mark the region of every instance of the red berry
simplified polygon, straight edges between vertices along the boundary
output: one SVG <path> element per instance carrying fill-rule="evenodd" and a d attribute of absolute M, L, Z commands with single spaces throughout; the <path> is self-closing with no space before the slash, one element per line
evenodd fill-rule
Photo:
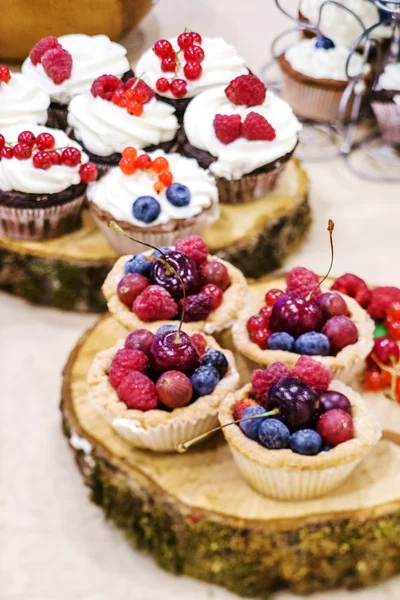
<path fill-rule="evenodd" d="M 136 349 L 124 348 L 117 351 L 112 361 L 108 374 L 111 385 L 115 388 L 119 386 L 125 376 L 131 371 L 136 371 L 145 372 L 149 365 L 148 357 L 142 352 Z"/>
<path fill-rule="evenodd" d="M 119 399 L 126 404 L 129 409 L 134 409 L 143 411 L 147 411 L 156 408 L 158 404 L 158 397 L 156 392 L 155 385 L 146 375 L 138 371 L 130 371 L 124 378 L 119 386 L 117 391 Z"/>
<path fill-rule="evenodd" d="M 346 302 L 342 296 L 335 292 L 328 292 L 320 294 L 316 301 L 320 307 L 322 311 L 324 318 L 328 319 L 334 316 L 338 316 L 342 315 L 347 316 L 349 312 Z"/>
<path fill-rule="evenodd" d="M 41 62 L 45 72 L 52 81 L 57 85 L 70 78 L 72 70 L 72 56 L 68 51 L 60 47 L 61 48 L 49 49 L 42 57 Z"/>
<path fill-rule="evenodd" d="M 9 159 L 13 158 L 13 150 L 11 147 L 5 146 L 0 148 L 0 157 L 3 159 Z"/>
<path fill-rule="evenodd" d="M 193 259 L 199 265 L 203 264 L 207 261 L 208 253 L 208 248 L 206 243 L 198 236 L 190 236 L 178 240 L 175 244 L 175 249 L 180 252 Z"/>
<path fill-rule="evenodd" d="M 173 180 L 173 176 L 171 172 L 169 171 L 165 171 L 162 173 L 158 176 L 159 181 L 166 187 L 167 187 L 171 184 Z"/>
<path fill-rule="evenodd" d="M 389 334 L 392 338 L 396 340 L 400 340 L 400 320 L 397 320 L 390 316 L 388 316 L 385 321 L 385 324 L 387 328 Z"/>
<path fill-rule="evenodd" d="M 88 183 L 96 179 L 98 172 L 97 167 L 91 162 L 87 162 L 89 163 L 82 164 L 80 167 L 79 171 L 81 182 L 86 183 Z"/>
<path fill-rule="evenodd" d="M 368 305 L 367 310 L 370 315 L 375 321 L 384 319 L 388 309 L 393 302 L 400 302 L 400 289 L 393 286 L 381 286 L 372 290 L 369 304 Z"/>
<path fill-rule="evenodd" d="M 122 157 L 125 158 L 129 158 L 135 160 L 136 160 L 137 156 L 137 150 L 133 147 L 126 147 L 122 152 Z"/>
<path fill-rule="evenodd" d="M 325 324 L 321 332 L 328 337 L 331 351 L 334 355 L 345 347 L 352 344 L 356 343 L 358 339 L 358 332 L 357 328 L 351 319 L 346 316 L 341 315 L 330 318 Z"/>
<path fill-rule="evenodd" d="M 113 75 L 107 75 L 105 74 L 95 79 L 92 84 L 91 88 L 91 92 L 94 97 L 98 96 L 105 100 L 109 101 L 113 100 L 113 95 L 115 91 L 119 89 L 124 87 L 123 82 L 117 77 Z"/>
<path fill-rule="evenodd" d="M 125 175 L 130 175 L 134 173 L 137 169 L 136 164 L 136 159 L 132 158 L 125 158 L 123 157 L 119 162 L 119 166 L 122 171 Z"/>
<path fill-rule="evenodd" d="M 178 36 L 177 41 L 179 47 L 184 50 L 186 48 L 192 45 L 194 42 L 191 32 L 184 32 Z"/>
<path fill-rule="evenodd" d="M 54 150 L 46 152 L 51 160 L 52 165 L 61 165 L 62 163 L 62 161 L 61 154 L 55 150 Z"/>
<path fill-rule="evenodd" d="M 187 83 L 185 80 L 181 79 L 175 79 L 175 80 L 171 82 L 170 87 L 171 93 L 177 98 L 182 98 L 187 92 Z"/>
<path fill-rule="evenodd" d="M 175 55 L 175 53 L 172 45 L 168 40 L 162 39 L 163 40 L 159 40 L 154 44 L 153 49 L 156 55 L 160 58 L 170 57 Z"/>
<path fill-rule="evenodd" d="M 192 41 L 193 44 L 201 44 L 202 42 L 202 38 L 200 34 L 192 31 L 190 34 Z"/>
<path fill-rule="evenodd" d="M 184 59 L 187 61 L 192 61 L 192 60 L 200 62 L 204 59 L 205 55 L 203 48 L 200 47 L 202 46 L 197 45 L 194 45 L 187 47 L 184 52 Z"/>
<path fill-rule="evenodd" d="M 272 332 L 268 329 L 264 328 L 260 329 L 258 329 L 252 336 L 251 338 L 253 343 L 257 345 L 263 350 L 267 349 L 267 346 L 268 340 Z"/>
<path fill-rule="evenodd" d="M 379 338 L 375 338 L 374 345 L 370 354 L 367 358 L 367 363 L 369 368 L 376 368 L 377 364 L 372 357 L 374 354 L 378 359 L 379 361 L 386 365 L 394 366 L 400 359 L 400 350 L 398 345 L 395 340 L 385 337 L 381 337 Z"/>
<path fill-rule="evenodd" d="M 397 377 L 396 380 L 395 389 L 395 393 L 397 401 L 398 402 L 400 403 L 400 377 Z"/>
<path fill-rule="evenodd" d="M 166 57 L 168 58 L 163 58 L 161 62 L 161 70 L 164 72 L 175 72 L 176 64 L 176 62 L 175 57 Z"/>
<path fill-rule="evenodd" d="M 320 416 L 317 425 L 317 432 L 322 436 L 323 443 L 331 447 L 334 447 L 353 438 L 354 432 L 353 420 L 351 415 L 341 409 L 333 409 Z"/>
<path fill-rule="evenodd" d="M 393 320 L 400 320 L 400 301 L 396 301 L 391 303 L 388 307 L 386 312 L 387 316 L 388 317 L 389 317 Z"/>
<path fill-rule="evenodd" d="M 0 136 L 0 149 L 4 147 L 5 145 L 5 139 L 3 135 L 1 133 Z"/>
<path fill-rule="evenodd" d="M 121 88 L 116 89 L 113 94 L 112 97 L 112 102 L 117 105 L 121 107 L 125 107 L 127 103 L 127 101 L 125 93 L 125 88 L 123 87 L 119 87 Z"/>
<path fill-rule="evenodd" d="M 216 114 L 213 121 L 213 125 L 216 136 L 221 143 L 226 144 L 230 144 L 241 136 L 241 127 L 242 127 L 240 115 L 226 115 Z"/>
<path fill-rule="evenodd" d="M 206 283 L 213 283 L 217 285 L 224 291 L 228 288 L 231 282 L 229 274 L 227 269 L 225 265 L 217 260 L 213 260 L 208 262 L 203 265 L 201 270 L 203 278 Z"/>
<path fill-rule="evenodd" d="M 162 374 L 156 382 L 156 389 L 160 402 L 171 409 L 179 408 L 187 405 L 191 400 L 193 393 L 192 385 L 190 379 L 183 372 L 171 370 Z"/>
<path fill-rule="evenodd" d="M 64 149 L 61 155 L 62 159 L 62 164 L 63 164 L 70 167 L 74 167 L 78 165 L 80 163 L 81 159 L 81 151 L 73 146 L 72 146 L 65 149 Z"/>
<path fill-rule="evenodd" d="M 284 292 L 278 289 L 274 288 L 273 288 L 266 293 L 265 298 L 265 302 L 267 306 L 273 306 L 276 302 L 284 293 Z"/>
<path fill-rule="evenodd" d="M 164 93 L 168 91 L 170 87 L 170 85 L 169 81 L 165 78 L 159 78 L 156 82 L 156 88 L 158 92 Z"/>
<path fill-rule="evenodd" d="M 178 306 L 167 290 L 157 285 L 149 285 L 135 300 L 132 309 L 135 314 L 143 321 L 169 320 L 177 316 L 178 312 Z"/>
<path fill-rule="evenodd" d="M 11 75 L 10 71 L 8 67 L 4 65 L 0 65 L 0 82 L 7 83 L 9 80 L 11 76 Z"/>
<path fill-rule="evenodd" d="M 211 297 L 207 294 L 201 292 L 198 294 L 190 295 L 185 298 L 187 299 L 182 298 L 179 302 L 179 306 L 180 314 L 183 314 L 183 307 L 185 307 L 183 318 L 183 322 L 192 322 L 206 320 L 213 309 L 213 302 Z"/>
<path fill-rule="evenodd" d="M 291 270 L 286 277 L 287 289 L 288 292 L 296 292 L 301 296 L 305 298 L 318 286 L 319 282 L 319 278 L 317 274 L 310 270 L 306 268 L 302 267 L 296 267 Z"/>
<path fill-rule="evenodd" d="M 255 406 L 257 405 L 256 401 L 250 398 L 244 398 L 239 400 L 234 404 L 232 411 L 233 419 L 236 420 L 240 420 L 242 417 L 244 410 L 250 406 Z"/>
<path fill-rule="evenodd" d="M 167 159 L 161 156 L 154 159 L 151 166 L 151 169 L 157 173 L 161 173 L 169 168 L 169 163 Z"/>
<path fill-rule="evenodd" d="M 270 306 L 265 306 L 260 310 L 259 315 L 263 320 L 264 327 L 267 328 L 269 327 L 270 318 L 272 313 L 272 307 Z"/>
<path fill-rule="evenodd" d="M 135 116 L 141 116 L 143 112 L 143 106 L 140 102 L 134 101 L 128 101 L 126 107 L 127 110 L 129 114 L 131 114 Z"/>
<path fill-rule="evenodd" d="M 122 278 L 118 284 L 117 289 L 117 293 L 119 300 L 130 308 L 131 308 L 133 303 L 135 299 L 149 284 L 149 280 L 144 276 L 138 273 L 131 273 L 126 275 Z"/>
<path fill-rule="evenodd" d="M 262 316 L 258 315 L 254 315 L 249 318 L 246 324 L 246 326 L 248 333 L 249 333 L 251 338 L 258 330 L 264 328 L 264 319 Z"/>
<path fill-rule="evenodd" d="M 202 73 L 202 67 L 199 61 L 195 60 L 189 60 L 191 61 L 187 61 L 183 68 L 183 70 L 185 77 L 189 80 L 198 80 Z"/>
<path fill-rule="evenodd" d="M 151 346 L 155 337 L 153 333 L 147 330 L 143 329 L 138 329 L 129 334 L 125 340 L 124 348 L 129 348 L 139 350 L 143 352 L 147 355 L 149 354 Z"/>
<path fill-rule="evenodd" d="M 353 298 L 363 307 L 367 306 L 371 298 L 371 294 L 364 280 L 353 274 L 347 273 L 337 279 L 331 287 L 331 290 L 340 292 Z"/>
<path fill-rule="evenodd" d="M 207 284 L 202 288 L 201 292 L 206 294 L 210 296 L 212 299 L 213 304 L 212 307 L 213 310 L 217 309 L 222 303 L 223 299 L 223 293 L 221 289 L 217 285 L 210 283 L 211 284 Z"/>
<path fill-rule="evenodd" d="M 26 144 L 31 147 L 35 146 L 35 141 L 36 139 L 34 134 L 30 131 L 22 131 L 18 136 L 18 142 L 22 144 Z"/>
<path fill-rule="evenodd" d="M 49 169 L 52 165 L 52 160 L 48 152 L 42 151 L 37 151 L 33 156 L 32 160 L 34 167 L 40 169 L 45 170 Z"/>
<path fill-rule="evenodd" d="M 36 65 L 41 62 L 42 56 L 49 50 L 55 48 L 61 48 L 57 38 L 53 36 L 48 36 L 41 39 L 32 49 L 29 55 L 29 57 L 33 65 Z"/>
<path fill-rule="evenodd" d="M 380 375 L 380 373 L 377 369 L 372 371 L 367 371 L 365 376 L 364 385 L 366 390 L 369 391 L 378 391 L 382 389 L 382 383 Z"/>
<path fill-rule="evenodd" d="M 241 132 L 243 137 L 249 140 L 261 140 L 272 141 L 276 138 L 276 134 L 275 130 L 269 122 L 261 115 L 255 112 L 250 112 L 246 117 L 243 123 Z"/>
<path fill-rule="evenodd" d="M 155 92 L 141 79 L 134 77 L 127 80 L 124 85 L 125 90 L 134 92 L 135 96 L 134 99 L 142 104 L 149 102 L 155 96 Z"/>
<path fill-rule="evenodd" d="M 13 150 L 13 156 L 19 160 L 25 160 L 29 158 L 32 154 L 32 149 L 29 145 L 21 143 L 17 143 L 14 147 Z"/>
<path fill-rule="evenodd" d="M 308 356 L 301 356 L 298 360 L 291 374 L 291 377 L 297 378 L 313 388 L 318 392 L 322 392 L 327 390 L 333 378 L 333 372 L 329 369 L 320 363 Z"/>
<path fill-rule="evenodd" d="M 251 381 L 253 392 L 257 401 L 263 406 L 267 405 L 269 389 L 276 383 L 282 379 L 290 376 L 290 372 L 287 366 L 280 362 L 276 362 L 265 369 L 257 369 L 252 372 L 251 377 Z"/>
<path fill-rule="evenodd" d="M 265 99 L 267 90 L 265 85 L 259 78 L 252 74 L 248 74 L 246 75 L 240 75 L 231 81 L 225 90 L 225 93 L 227 97 L 232 103 L 237 105 L 254 106 L 263 104 Z"/>
<path fill-rule="evenodd" d="M 202 359 L 204 355 L 206 352 L 207 346 L 207 342 L 203 335 L 199 333 L 196 333 L 191 336 L 191 341 L 192 345 L 195 349 L 200 359 Z"/>
<path fill-rule="evenodd" d="M 136 162 L 136 168 L 142 169 L 145 170 L 149 170 L 152 166 L 152 161 L 149 155 L 147 154 L 142 154 L 137 157 Z"/>
<path fill-rule="evenodd" d="M 42 133 L 37 136 L 37 137 L 35 141 L 35 144 L 39 151 L 40 150 L 51 150 L 54 148 L 55 144 L 55 139 L 53 135 L 49 133 Z"/>

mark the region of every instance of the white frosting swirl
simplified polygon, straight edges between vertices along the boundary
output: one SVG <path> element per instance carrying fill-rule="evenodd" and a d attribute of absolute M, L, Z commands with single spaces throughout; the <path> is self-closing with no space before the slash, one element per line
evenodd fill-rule
<path fill-rule="evenodd" d="M 115 152 L 121 152 L 126 147 L 131 145 L 139 149 L 169 141 L 175 138 L 178 127 L 178 121 L 174 114 L 174 108 L 167 103 L 158 101 L 154 98 L 147 103 L 143 105 L 143 112 L 141 116 L 130 115 L 127 110 L 99 97 L 94 97 L 90 92 L 74 97 L 69 105 L 68 124 L 73 127 L 75 137 L 92 153 L 99 156 L 108 156 Z"/>
<path fill-rule="evenodd" d="M 231 80 L 240 75 L 249 73 L 244 60 L 237 52 L 234 47 L 230 45 L 223 39 L 219 37 L 213 38 L 203 37 L 201 45 L 206 56 L 202 62 L 202 73 L 198 80 L 187 81 L 187 91 L 186 98 L 190 98 L 210 88 L 224 84 L 228 84 Z M 182 57 L 176 74 L 172 73 L 166 73 L 161 70 L 161 60 L 155 54 L 151 46 L 142 56 L 139 60 L 136 66 L 135 73 L 142 74 L 142 79 L 154 89 L 156 89 L 156 81 L 160 78 L 165 78 L 170 79 L 173 77 L 186 79 L 183 73 L 184 60 L 181 52 L 178 57 Z M 168 40 L 173 46 L 176 52 L 180 50 L 175 37 Z M 175 98 L 170 91 L 165 93 L 157 92 L 158 94 L 171 98 Z"/>
<path fill-rule="evenodd" d="M 328 50 L 316 47 L 316 38 L 305 39 L 287 49 L 285 53 L 285 57 L 294 70 L 307 76 L 316 79 L 330 79 L 340 81 L 347 81 L 346 68 L 346 63 L 349 55 L 349 51 L 347 47 L 338 45 Z M 349 74 L 353 77 L 359 75 L 361 71 L 368 72 L 370 67 L 366 64 L 363 70 L 363 60 L 361 55 L 354 53 L 349 66 Z"/>
<path fill-rule="evenodd" d="M 79 166 L 73 167 L 62 165 L 55 165 L 46 170 L 34 168 L 32 157 L 26 160 L 19 160 L 15 158 L 0 160 L 0 191 L 17 191 L 35 194 L 51 194 L 60 192 L 73 185 L 80 183 Z M 55 149 L 73 146 L 81 150 L 81 146 L 69 138 L 62 130 L 49 128 L 36 125 L 24 124 L 10 127 L 2 131 L 7 143 L 16 143 L 18 135 L 21 131 L 29 130 L 36 136 L 42 133 L 51 133 L 55 139 Z M 82 153 L 81 163 L 87 162 L 88 158 L 86 154 Z"/>
<path fill-rule="evenodd" d="M 0 82 L 0 130 L 18 123 L 44 124 L 47 120 L 47 110 L 50 103 L 50 97 L 46 92 L 32 81 L 20 73 L 12 73 L 8 83 Z"/>
<path fill-rule="evenodd" d="M 114 167 L 98 181 L 88 184 L 87 197 L 101 209 L 107 211 L 117 220 L 124 221 L 143 228 L 156 226 L 177 219 L 185 219 L 198 215 L 205 209 L 218 202 L 218 193 L 214 178 L 205 170 L 200 167 L 194 159 L 189 159 L 175 153 L 167 155 L 160 150 L 149 154 L 152 159 L 161 156 L 167 157 L 174 182 L 184 184 L 189 188 L 191 195 L 190 203 L 183 207 L 175 207 L 167 200 L 165 190 L 158 194 L 153 190 L 153 185 L 157 178 L 156 174 L 150 171 L 138 170 L 133 175 L 125 175 L 119 167 Z M 133 216 L 132 207 L 135 200 L 141 196 L 151 196 L 157 199 L 161 207 L 160 213 L 156 220 L 148 224 L 138 220 Z"/>
<path fill-rule="evenodd" d="M 388 90 L 400 91 L 400 63 L 386 64 L 384 71 L 379 78 L 378 85 L 380 89 Z"/>
<path fill-rule="evenodd" d="M 73 96 L 89 90 L 94 79 L 104 74 L 112 74 L 120 77 L 131 68 L 126 57 L 127 50 L 122 46 L 112 41 L 105 35 L 90 36 L 82 34 L 70 34 L 58 38 L 59 44 L 72 55 L 73 62 L 71 76 L 60 84 L 56 84 L 48 77 L 40 63 L 33 65 L 29 57 L 24 62 L 22 66 L 22 73 L 31 78 L 49 94 L 52 100 L 61 104 L 67 104 Z"/>
<path fill-rule="evenodd" d="M 189 104 L 184 117 L 184 126 L 187 137 L 191 145 L 206 151 L 217 157 L 216 161 L 211 164 L 210 170 L 215 176 L 236 179 L 276 160 L 293 150 L 296 144 L 301 126 L 289 105 L 269 90 L 263 105 L 250 107 L 234 105 L 229 101 L 224 92 L 224 86 L 208 91 L 198 96 Z M 260 140 L 250 141 L 242 137 L 229 144 L 223 144 L 216 136 L 213 125 L 213 121 L 216 114 L 228 115 L 239 114 L 242 118 L 242 123 L 249 112 L 255 112 L 266 118 L 276 131 L 276 138 L 272 141 Z"/>

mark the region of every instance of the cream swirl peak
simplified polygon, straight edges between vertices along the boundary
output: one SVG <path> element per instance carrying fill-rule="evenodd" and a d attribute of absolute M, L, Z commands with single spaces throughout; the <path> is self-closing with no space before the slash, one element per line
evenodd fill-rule
<path fill-rule="evenodd" d="M 82 34 L 71 34 L 57 38 L 62 47 L 72 55 L 72 69 L 71 76 L 60 84 L 56 84 L 46 73 L 41 63 L 34 65 L 29 57 L 24 62 L 22 66 L 22 73 L 33 80 L 49 94 L 52 100 L 61 104 L 67 104 L 73 96 L 89 90 L 94 79 L 104 73 L 109 73 L 120 77 L 131 68 L 126 57 L 127 51 L 123 46 L 112 41 L 105 35 L 90 36 Z"/>
<path fill-rule="evenodd" d="M 50 102 L 50 97 L 46 92 L 32 81 L 20 73 L 12 73 L 10 78 L 7 83 L 0 83 L 0 130 L 19 123 L 44 124 L 47 120 L 47 112 Z"/>
<path fill-rule="evenodd" d="M 248 73 L 244 60 L 237 52 L 235 48 L 220 37 L 212 38 L 204 37 L 201 43 L 205 56 L 201 64 L 202 72 L 198 79 L 187 81 L 187 91 L 184 98 L 191 98 L 204 91 L 222 84 L 227 84 L 236 76 Z M 142 78 L 152 89 L 156 89 L 156 81 L 161 78 L 185 78 L 183 71 L 184 60 L 179 60 L 175 74 L 162 72 L 160 59 L 155 55 L 153 48 L 149 48 L 141 57 L 136 66 L 135 73 L 142 74 Z M 175 37 L 169 40 L 176 52 L 180 50 Z M 158 91 L 157 93 L 169 98 L 174 98 L 172 91 L 162 92 Z"/>
<path fill-rule="evenodd" d="M 73 167 L 62 165 L 54 165 L 46 170 L 39 170 L 34 166 L 32 157 L 21 161 L 15 157 L 8 159 L 1 159 L 0 164 L 0 191 L 6 192 L 12 190 L 30 194 L 51 194 L 60 192 L 81 182 L 79 171 L 81 164 L 89 161 L 86 154 L 82 152 L 81 163 Z M 7 143 L 16 143 L 19 133 L 25 130 L 30 130 L 36 137 L 41 133 L 51 133 L 55 140 L 55 149 L 74 147 L 81 150 L 81 146 L 72 140 L 61 130 L 34 125 L 28 123 L 7 128 L 2 131 Z"/>
<path fill-rule="evenodd" d="M 213 155 L 217 160 L 210 165 L 210 170 L 215 176 L 222 177 L 230 180 L 237 179 L 284 156 L 293 150 L 297 143 L 298 136 L 301 126 L 289 105 L 269 90 L 262 105 L 253 106 L 235 105 L 228 100 L 223 87 L 219 87 L 208 91 L 198 96 L 189 104 L 184 117 L 184 126 L 186 135 L 190 144 Z M 263 140 L 249 140 L 241 137 L 228 144 L 224 144 L 218 140 L 213 125 L 215 114 L 230 115 L 240 115 L 243 121 L 250 112 L 254 112 L 265 118 L 275 130 L 276 136 L 273 141 Z"/>
<path fill-rule="evenodd" d="M 145 228 L 165 224 L 172 220 L 189 218 L 198 215 L 204 210 L 217 205 L 218 199 L 218 193 L 214 178 L 205 170 L 200 167 L 194 159 L 189 159 L 175 153 L 167 155 L 160 150 L 149 154 L 152 160 L 162 156 L 168 159 L 169 169 L 173 176 L 173 182 L 187 187 L 190 193 L 190 202 L 184 206 L 176 206 L 167 199 L 167 188 L 157 194 L 153 187 L 157 175 L 148 171 L 139 169 L 130 175 L 125 175 L 119 167 L 112 168 L 99 180 L 90 184 L 87 191 L 87 198 L 101 209 L 111 214 L 114 219 Z M 138 198 L 151 196 L 160 204 L 160 210 L 157 218 L 148 223 L 133 217 L 133 204 Z"/>
<path fill-rule="evenodd" d="M 391 64 L 387 64 L 385 68 L 383 73 L 380 75 L 378 83 L 379 88 L 390 91 L 400 91 L 400 63 L 395 63 Z"/>

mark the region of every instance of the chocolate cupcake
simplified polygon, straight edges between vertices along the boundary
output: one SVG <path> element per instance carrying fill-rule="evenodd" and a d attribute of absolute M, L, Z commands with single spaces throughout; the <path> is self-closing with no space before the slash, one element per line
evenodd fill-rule
<path fill-rule="evenodd" d="M 243 75 L 234 79 L 227 88 L 223 87 L 214 88 L 197 96 L 187 108 L 184 119 L 184 136 L 181 140 L 181 152 L 188 157 L 195 158 L 203 168 L 208 168 L 216 178 L 220 202 L 233 204 L 248 202 L 261 199 L 274 189 L 279 175 L 292 155 L 296 146 L 301 126 L 288 104 L 266 89 L 263 83 L 255 75 Z"/>
<path fill-rule="evenodd" d="M 126 56 L 127 51 L 124 47 L 110 40 L 107 36 L 103 35 L 90 36 L 81 34 L 70 34 L 58 38 L 51 36 L 41 39 L 34 47 L 22 66 L 22 73 L 31 79 L 49 94 L 52 101 L 50 107 L 48 125 L 65 130 L 67 126 L 67 105 L 74 96 L 89 90 L 94 79 L 105 72 L 121 77 L 125 73 L 131 69 Z"/>
<path fill-rule="evenodd" d="M 5 128 L 21 123 L 29 123 L 37 125 L 44 125 L 48 117 L 48 109 L 50 102 L 50 98 L 48 94 L 34 82 L 20 73 L 13 73 L 4 65 L 0 65 L 0 132 Z"/>
<path fill-rule="evenodd" d="M 400 63 L 387 64 L 383 72 L 379 78 L 376 88 L 371 94 L 371 105 L 379 126 L 384 141 L 389 144 L 400 147 Z"/>

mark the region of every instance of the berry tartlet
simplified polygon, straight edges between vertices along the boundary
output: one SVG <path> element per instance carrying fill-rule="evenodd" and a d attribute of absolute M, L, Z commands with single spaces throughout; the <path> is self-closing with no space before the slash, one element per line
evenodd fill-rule
<path fill-rule="evenodd" d="M 213 87 L 228 83 L 234 77 L 248 72 L 243 59 L 238 54 L 234 47 L 228 44 L 220 37 L 214 38 L 202 37 L 197 32 L 185 31 L 175 38 L 159 40 L 141 56 L 136 66 L 136 73 L 143 74 L 143 78 L 157 93 L 160 98 L 174 106 L 179 120 L 181 121 L 185 110 L 192 98 L 200 93 Z"/>
<path fill-rule="evenodd" d="M 381 437 L 379 423 L 369 412 L 360 395 L 340 381 L 332 381 L 332 372 L 311 357 L 300 357 L 292 372 L 281 362 L 274 363 L 266 369 L 253 371 L 250 383 L 238 391 L 227 396 L 220 405 L 219 420 L 239 471 L 247 482 L 262 495 L 284 500 L 301 500 L 312 499 L 328 493 L 340 485 L 351 473 Z M 241 422 L 226 426 L 234 420 Z"/>
<path fill-rule="evenodd" d="M 133 256 L 123 256 L 116 263 L 108 275 L 102 289 L 110 311 L 129 332 L 143 327 L 155 332 L 163 325 L 176 325 L 179 318 L 183 318 L 185 331 L 189 333 L 202 331 L 211 334 L 229 327 L 236 318 L 241 307 L 247 290 L 247 283 L 242 273 L 228 262 L 210 257 L 207 246 L 198 236 L 191 236 L 177 241 L 174 248 L 162 248 L 158 251 L 144 253 Z M 183 285 L 185 290 L 186 299 L 184 298 Z"/>
<path fill-rule="evenodd" d="M 71 34 L 59 37 L 49 36 L 41 39 L 32 49 L 28 57 L 22 65 L 22 73 L 31 79 L 49 94 L 52 101 L 49 112 L 49 125 L 63 129 L 67 128 L 67 105 L 74 96 L 90 90 L 93 81 L 105 72 L 120 77 L 131 70 L 126 55 L 127 51 L 123 46 L 112 41 L 105 35 L 90 36 L 82 34 Z"/>
<path fill-rule="evenodd" d="M 13 73 L 4 65 L 0 65 L 0 132 L 5 128 L 15 125 L 22 124 L 45 125 L 48 118 L 48 108 L 50 104 L 50 97 L 46 92 L 32 81 L 20 73 Z"/>
<path fill-rule="evenodd" d="M 176 144 L 176 135 L 178 128 L 178 122 L 172 106 L 156 99 L 154 91 L 143 81 L 134 77 L 124 82 L 114 75 L 102 75 L 94 81 L 90 91 L 77 95 L 71 100 L 68 110 L 68 124 L 72 127 L 74 138 L 80 142 L 92 161 L 99 167 L 108 167 L 118 165 L 123 149 L 128 146 L 133 146 L 138 150 L 150 151 L 160 148 L 168 153 Z"/>
<path fill-rule="evenodd" d="M 400 146 L 400 62 L 390 63 L 386 65 L 384 71 L 380 76 L 376 86 L 371 95 L 371 105 L 373 110 L 384 141 L 390 145 Z"/>
<path fill-rule="evenodd" d="M 97 170 L 77 143 L 72 141 L 63 131 L 30 124 L 17 125 L 4 129 L 0 135 L 0 235 L 21 240 L 41 240 L 57 237 L 73 230 L 78 226 L 81 207 L 84 200 L 87 184 L 97 176 Z"/>
<path fill-rule="evenodd" d="M 277 361 L 281 361 L 290 368 L 294 367 L 299 355 L 310 355 L 335 373 L 335 378 L 350 384 L 364 369 L 364 361 L 372 349 L 374 324 L 367 312 L 352 298 L 341 293 L 338 289 L 331 293 L 328 286 L 319 287 L 319 278 L 314 272 L 302 267 L 296 267 L 285 278 L 271 280 L 249 298 L 233 328 L 233 338 L 235 346 L 244 356 L 257 365 L 267 366 Z"/>
<path fill-rule="evenodd" d="M 178 446 L 188 439 L 206 433 L 218 425 L 218 408 L 221 401 L 227 394 L 236 390 L 239 384 L 239 375 L 236 369 L 232 352 L 221 349 L 213 338 L 196 333 L 191 337 L 176 327 L 161 327 L 155 335 L 146 329 L 137 330 L 113 347 L 99 353 L 95 357 L 88 375 L 89 396 L 99 411 L 110 423 L 115 430 L 135 447 L 159 451 L 176 451 Z"/>
<path fill-rule="evenodd" d="M 111 168 L 104 176 L 89 186 L 87 194 L 91 213 L 115 249 L 121 254 L 143 251 L 142 242 L 156 246 L 171 246 L 180 237 L 196 234 L 203 234 L 207 226 L 219 217 L 218 193 L 214 178 L 205 170 L 198 166 L 195 160 L 186 158 L 176 153 L 165 154 L 161 149 L 149 154 L 136 151 L 133 147 L 128 147 L 122 151 L 122 158 L 118 167 Z M 110 221 L 114 221 L 135 240 L 130 239 L 109 228 Z"/>
<path fill-rule="evenodd" d="M 279 175 L 295 150 L 301 125 L 288 104 L 266 88 L 262 81 L 254 75 L 248 74 L 237 77 L 231 81 L 227 87 L 216 87 L 197 96 L 190 104 L 185 112 L 184 121 L 185 140 L 182 146 L 182 152 L 185 156 L 196 158 L 201 166 L 209 169 L 216 177 L 219 193 L 220 202 L 234 204 L 259 200 L 275 188 Z"/>

